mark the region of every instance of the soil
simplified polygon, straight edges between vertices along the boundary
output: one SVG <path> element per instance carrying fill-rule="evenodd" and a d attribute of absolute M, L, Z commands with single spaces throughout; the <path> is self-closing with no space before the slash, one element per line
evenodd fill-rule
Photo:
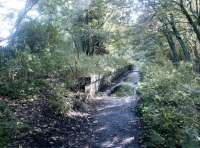
<path fill-rule="evenodd" d="M 19 147 L 20 148 L 139 148 L 138 136 L 139 134 L 139 119 L 136 113 L 136 107 L 138 103 L 138 97 L 136 93 L 137 86 L 140 78 L 139 71 L 135 69 L 121 79 L 119 83 L 114 86 L 119 85 L 123 85 L 123 83 L 128 83 L 133 86 L 134 96 L 122 97 L 116 97 L 108 95 L 108 92 L 114 88 L 111 88 L 104 92 L 103 95 L 99 96 L 94 100 L 92 101 L 90 109 L 87 113 L 77 112 L 72 112 L 65 116 L 63 115 L 54 114 L 48 107 L 48 101 L 45 99 L 40 99 L 29 102 L 18 101 L 11 103 L 11 108 L 15 108 L 15 115 L 18 120 L 17 124 L 22 125 L 15 137 L 14 142 L 7 147 L 15 148 Z"/>

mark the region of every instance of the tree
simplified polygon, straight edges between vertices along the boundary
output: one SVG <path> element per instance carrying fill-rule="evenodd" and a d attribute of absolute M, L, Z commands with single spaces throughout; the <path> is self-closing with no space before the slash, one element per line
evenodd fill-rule
<path fill-rule="evenodd" d="M 92 1 L 88 9 L 82 11 L 82 13 L 79 13 L 75 19 L 74 21 L 74 25 L 72 34 L 75 35 L 75 39 L 76 45 L 78 45 L 79 50 L 83 51 L 84 52 L 88 55 L 100 54 L 104 54 L 107 53 L 104 43 L 106 40 L 106 32 L 104 32 L 103 27 L 103 26 L 106 21 L 106 6 L 104 0 L 100 0 L 96 1 Z"/>
<path fill-rule="evenodd" d="M 30 49 L 31 52 L 34 53 L 40 53 L 48 48 L 51 51 L 53 51 L 57 45 L 59 40 L 59 35 L 57 29 L 52 25 L 44 22 L 44 23 L 37 21 L 30 21 L 22 23 L 18 30 L 15 34 L 15 40 L 13 40 L 17 49 L 20 51 L 24 51 Z"/>
<path fill-rule="evenodd" d="M 156 21 L 160 23 L 160 26 L 158 30 L 162 31 L 165 30 L 164 36 L 168 36 L 167 39 L 168 43 L 170 41 L 169 45 L 172 50 L 172 44 L 171 39 L 169 40 L 169 33 L 168 35 L 166 33 L 166 25 L 168 29 L 167 28 L 168 32 L 172 32 L 172 35 L 175 36 L 180 45 L 182 49 L 185 61 L 190 61 L 191 59 L 191 55 L 190 55 L 192 48 L 191 50 L 188 46 L 188 42 L 189 35 L 188 37 L 187 33 L 191 32 L 191 28 L 190 30 L 188 23 L 187 25 L 187 20 L 181 10 L 179 1 L 173 0 L 165 1 L 167 0 L 144 0 L 146 1 L 142 1 L 144 5 L 147 12 L 152 18 L 152 20 Z M 187 30 L 183 31 L 184 28 L 187 28 Z M 161 28 L 164 27 L 163 29 Z M 175 43 L 176 45 L 176 40 Z"/>
<path fill-rule="evenodd" d="M 37 4 L 39 0 L 26 0 L 26 3 L 24 8 L 19 14 L 16 21 L 13 29 L 12 30 L 12 34 L 10 39 L 10 43 L 13 47 L 14 44 L 15 36 L 18 32 L 20 26 L 26 16 L 28 12 L 32 10 L 33 7 Z"/>

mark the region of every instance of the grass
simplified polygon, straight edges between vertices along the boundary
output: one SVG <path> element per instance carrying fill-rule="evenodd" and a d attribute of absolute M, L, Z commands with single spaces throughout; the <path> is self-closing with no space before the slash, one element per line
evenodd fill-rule
<path fill-rule="evenodd" d="M 124 85 L 122 85 L 116 90 L 115 95 L 119 97 L 127 96 L 131 96 L 135 94 L 134 93 L 133 87 L 126 84 Z"/>

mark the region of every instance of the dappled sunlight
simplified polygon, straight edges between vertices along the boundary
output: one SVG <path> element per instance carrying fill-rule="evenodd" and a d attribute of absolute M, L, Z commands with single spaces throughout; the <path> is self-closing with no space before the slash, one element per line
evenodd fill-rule
<path fill-rule="evenodd" d="M 67 113 L 66 112 L 66 116 L 73 117 L 86 117 L 90 115 L 87 113 L 79 112 L 71 111 Z"/>
<path fill-rule="evenodd" d="M 104 132 L 102 131 L 105 130 L 109 128 L 110 127 L 104 126 L 102 127 L 100 127 L 95 130 L 96 133 L 100 132 Z"/>
<path fill-rule="evenodd" d="M 107 141 L 103 143 L 102 142 L 101 146 L 107 148 L 113 147 L 114 145 L 115 144 L 111 141 Z"/>
<path fill-rule="evenodd" d="M 119 108 L 125 106 L 129 104 L 133 101 L 135 97 L 122 97 L 120 98 L 114 98 L 116 99 L 115 101 L 111 100 L 110 100 L 107 102 L 106 103 L 107 99 L 105 99 L 105 104 L 101 107 L 100 107 L 96 110 L 100 112 L 103 111 L 105 113 L 107 113 L 103 115 L 105 115 L 110 112 L 112 109 Z"/>
<path fill-rule="evenodd" d="M 104 111 L 108 110 L 108 112 L 111 108 L 112 109 L 116 107 L 120 107 L 122 105 L 111 105 L 103 107 L 97 109 L 97 111 Z"/>
<path fill-rule="evenodd" d="M 199 116 L 200 108 L 200 0 L 0 0 L 0 147 L 50 148 L 134 148 L 145 147 L 149 148 L 166 147 L 189 147 L 200 148 L 200 120 Z"/>
<path fill-rule="evenodd" d="M 108 148 L 114 147 L 117 148 L 123 148 L 127 146 L 128 145 L 129 145 L 134 142 L 135 138 L 133 137 L 129 137 L 121 139 L 122 138 L 118 136 L 114 136 L 113 138 L 112 136 L 112 139 L 101 143 L 101 147 Z"/>
<path fill-rule="evenodd" d="M 129 144 L 135 140 L 135 138 L 134 137 L 131 137 L 123 139 L 121 143 L 119 143 L 123 146 L 127 145 L 128 144 Z"/>
<path fill-rule="evenodd" d="M 101 101 L 101 104 L 96 108 L 96 112 L 94 116 L 94 118 L 96 122 L 96 126 L 97 126 L 94 133 L 94 140 L 93 145 L 97 147 L 108 148 L 122 148 L 128 146 L 134 146 L 134 148 L 138 148 L 138 131 L 139 119 L 135 114 L 135 109 L 134 107 L 137 103 L 137 96 L 138 95 L 134 94 L 131 96 L 114 97 L 112 96 L 105 96 L 98 97 L 98 101 Z M 127 76 L 123 77 L 123 81 L 125 79 L 128 81 L 125 83 L 133 83 L 132 80 L 137 81 L 135 82 L 139 81 L 139 74 L 134 76 L 129 82 L 127 78 L 131 76 L 132 72 L 130 72 Z M 131 91 L 134 91 L 134 87 L 133 90 Z"/>

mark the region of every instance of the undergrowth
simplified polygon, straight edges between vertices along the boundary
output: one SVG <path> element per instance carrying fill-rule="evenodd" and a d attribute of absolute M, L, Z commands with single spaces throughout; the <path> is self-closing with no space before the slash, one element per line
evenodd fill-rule
<path fill-rule="evenodd" d="M 2 100 L 0 100 L 0 147 L 2 148 L 6 146 L 10 141 L 11 143 L 11 137 L 13 137 L 14 133 L 15 135 L 17 123 L 15 117 L 15 116 L 9 107 L 7 102 Z"/>
<path fill-rule="evenodd" d="M 141 70 L 144 77 L 139 90 L 141 94 L 142 103 L 140 107 L 141 118 L 143 126 L 142 138 L 142 142 L 144 147 L 161 148 L 175 148 L 179 147 L 188 148 L 196 148 L 200 147 L 200 117 L 199 119 L 200 112 L 199 108 L 200 100 L 200 93 L 196 90 L 200 90 L 200 78 L 198 74 L 194 73 L 192 68 L 192 64 L 188 63 L 181 63 L 178 68 L 174 66 L 169 62 L 164 62 L 158 63 L 145 64 Z"/>
<path fill-rule="evenodd" d="M 79 102 L 77 94 L 79 88 L 76 88 L 80 82 L 78 81 L 80 77 L 87 77 L 93 74 L 104 74 L 113 72 L 127 64 L 127 60 L 124 59 L 119 56 L 106 55 L 104 56 L 97 56 L 90 57 L 82 53 L 80 55 L 78 59 L 75 52 L 71 50 L 66 51 L 66 46 L 55 50 L 51 52 L 48 48 L 43 50 L 39 53 L 33 53 L 28 50 L 23 52 L 18 52 L 15 57 L 9 60 L 4 63 L 1 63 L 0 68 L 1 75 L 0 76 L 0 98 L 7 98 L 12 101 L 13 100 L 32 100 L 39 99 L 45 97 L 48 101 L 49 107 L 54 113 L 59 114 L 64 114 L 73 109 L 77 102 Z M 0 147 L 5 147 L 14 136 L 13 132 L 15 132 L 14 121 L 9 118 L 14 117 L 14 112 L 8 109 L 7 105 L 1 104 L 1 108 L 0 116 L 1 120 L 0 125 Z"/>
<path fill-rule="evenodd" d="M 134 91 L 133 89 L 135 89 L 131 86 L 127 85 L 123 85 L 119 87 L 115 93 L 115 95 L 119 97 L 128 96 L 132 96 Z"/>

